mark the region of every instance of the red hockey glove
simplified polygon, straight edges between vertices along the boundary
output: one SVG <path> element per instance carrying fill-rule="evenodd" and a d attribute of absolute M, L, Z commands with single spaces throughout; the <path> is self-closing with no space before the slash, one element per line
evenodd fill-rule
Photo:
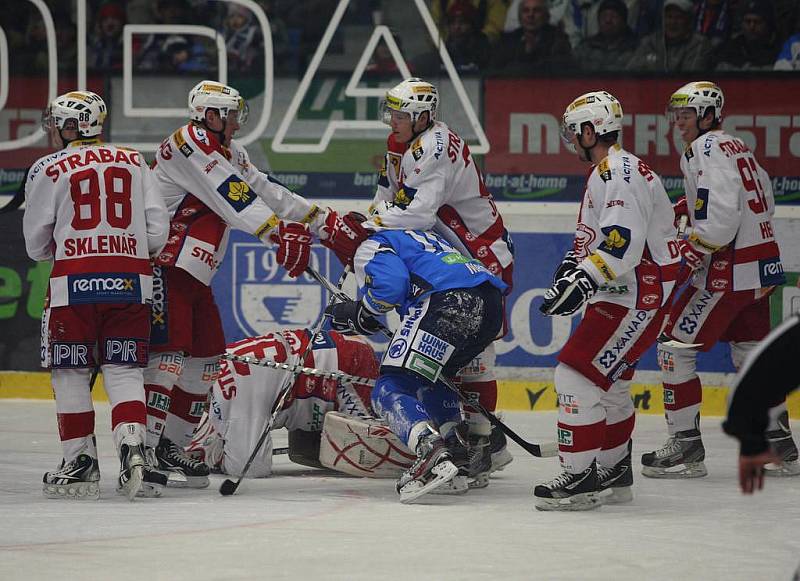
<path fill-rule="evenodd" d="M 692 271 L 697 270 L 702 264 L 704 255 L 696 250 L 688 240 L 679 240 L 678 243 L 680 252 L 686 263 Z"/>
<path fill-rule="evenodd" d="M 689 211 L 686 196 L 681 196 L 678 200 L 673 206 L 674 216 L 674 224 L 677 229 L 680 223 L 681 217 L 686 216 L 688 221 L 689 215 Z"/>
<path fill-rule="evenodd" d="M 287 222 L 281 221 L 278 228 L 278 232 L 270 234 L 270 240 L 278 246 L 277 262 L 287 269 L 289 276 L 293 278 L 300 276 L 308 266 L 310 260 L 312 239 L 308 225 L 294 222 Z"/>
<path fill-rule="evenodd" d="M 371 231 L 366 229 L 361 225 L 367 218 L 356 212 L 350 212 L 342 216 L 333 210 L 329 210 L 322 229 L 327 235 L 326 239 L 321 240 L 322 244 L 333 251 L 343 265 L 353 267 L 353 258 L 360 244 L 370 235 Z"/>

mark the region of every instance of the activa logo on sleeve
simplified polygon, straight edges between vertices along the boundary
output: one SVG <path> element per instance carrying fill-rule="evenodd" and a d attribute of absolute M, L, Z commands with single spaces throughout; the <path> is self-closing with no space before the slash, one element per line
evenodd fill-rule
<path fill-rule="evenodd" d="M 135 303 L 141 303 L 141 287 L 138 275 L 126 273 L 94 273 L 82 275 L 68 275 L 69 304 L 112 302 Z"/>

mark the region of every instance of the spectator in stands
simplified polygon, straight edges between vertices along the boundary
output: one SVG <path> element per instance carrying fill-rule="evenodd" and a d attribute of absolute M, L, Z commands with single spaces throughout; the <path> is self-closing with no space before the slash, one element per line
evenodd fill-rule
<path fill-rule="evenodd" d="M 297 70 L 297 56 L 296 51 L 291 50 L 285 21 L 277 11 L 276 6 L 276 2 L 272 0 L 257 0 L 257 4 L 262 8 L 269 22 L 272 40 L 273 62 L 275 72 L 280 73 Z M 264 47 L 264 40 L 259 27 L 259 35 L 260 39 L 258 49 L 260 53 L 258 60 L 265 58 Z M 261 67 L 264 65 L 257 65 Z"/>
<path fill-rule="evenodd" d="M 490 43 L 485 34 L 480 31 L 478 24 L 478 11 L 469 0 L 458 0 L 450 4 L 447 12 L 446 47 L 457 71 L 462 74 L 477 73 L 486 67 L 491 51 Z M 415 62 L 415 67 L 420 75 L 427 76 L 437 74 L 443 69 L 438 49 L 426 54 Z"/>
<path fill-rule="evenodd" d="M 781 46 L 776 39 L 774 17 L 771 4 L 757 0 L 749 0 L 744 10 L 741 25 L 741 32 L 722 44 L 715 52 L 716 70 L 772 69 Z"/>
<path fill-rule="evenodd" d="M 162 49 L 169 35 L 163 34 L 152 34 L 146 37 L 144 41 L 136 51 L 135 64 L 137 71 L 160 71 L 167 61 L 165 59 L 166 52 Z M 153 6 L 153 24 L 192 24 L 190 7 L 187 0 L 158 0 Z M 190 52 L 194 54 L 196 48 L 193 47 Z M 190 39 L 190 43 L 194 44 Z"/>
<path fill-rule="evenodd" d="M 11 60 L 16 65 L 15 67 L 19 72 L 28 73 L 47 73 L 49 64 L 47 37 L 46 29 L 41 14 L 37 12 L 29 13 L 29 16 L 25 30 L 24 40 L 19 53 L 12 55 Z"/>
<path fill-rule="evenodd" d="M 691 0 L 665 0 L 663 30 L 647 36 L 640 43 L 629 64 L 629 69 L 641 71 L 682 72 L 705 71 L 711 67 L 711 42 L 700 34 L 693 31 L 693 15 L 694 7 Z"/>
<path fill-rule="evenodd" d="M 467 0 L 475 9 L 474 19 L 477 24 L 477 28 L 493 43 L 499 40 L 505 22 L 508 8 L 506 0 Z M 442 16 L 447 14 L 452 5 L 459 3 L 465 0 L 430 0 L 431 15 L 441 31 L 447 27 Z"/>
<path fill-rule="evenodd" d="M 622 0 L 603 0 L 600 4 L 597 16 L 599 33 L 581 42 L 576 51 L 576 63 L 586 71 L 620 71 L 626 68 L 638 44 L 638 39 L 628 24 L 628 8 Z"/>
<path fill-rule="evenodd" d="M 108 72 L 121 70 L 123 61 L 122 31 L 126 21 L 126 13 L 121 4 L 115 3 L 102 5 L 97 13 L 94 29 L 88 41 L 88 65 L 91 70 Z"/>
<path fill-rule="evenodd" d="M 774 70 L 793 71 L 800 71 L 800 32 L 788 38 L 784 44 L 779 54 L 774 66 Z"/>
<path fill-rule="evenodd" d="M 494 52 L 493 71 L 509 75 L 524 75 L 532 73 L 561 71 L 572 66 L 571 46 L 565 33 L 549 23 L 548 0 L 522 0 L 519 7 L 520 28 L 513 32 L 503 34 L 499 43 Z"/>
<path fill-rule="evenodd" d="M 736 4 L 736 0 L 732 2 L 728 0 L 701 0 L 696 8 L 695 21 L 695 30 L 710 40 L 714 47 L 718 46 L 725 41 L 730 38 L 732 27 L 733 16 L 732 4 Z"/>
<path fill-rule="evenodd" d="M 379 79 L 394 78 L 400 75 L 398 65 L 388 46 L 385 42 L 381 41 L 375 48 L 370 60 L 365 69 L 365 76 L 372 79 L 379 78 Z M 400 50 L 402 46 L 400 37 L 392 35 Z"/>
<path fill-rule="evenodd" d="M 208 58 L 208 53 L 203 45 L 196 43 L 191 43 L 186 37 L 178 35 L 169 35 L 161 45 L 161 62 L 159 68 L 160 72 L 173 72 L 177 73 L 192 72 L 205 72 L 212 68 Z"/>
<path fill-rule="evenodd" d="M 243 6 L 236 4 L 227 4 L 227 16 L 224 22 L 223 32 L 225 40 L 228 58 L 228 70 L 234 72 L 246 72 L 250 71 L 256 60 L 264 53 L 261 44 L 261 35 L 257 24 L 251 11 Z"/>
<path fill-rule="evenodd" d="M 75 72 L 77 64 L 77 42 L 76 44 L 77 32 L 76 27 L 69 9 L 61 6 L 53 9 L 53 18 L 55 25 L 56 38 L 58 61 L 58 71 L 70 74 Z"/>

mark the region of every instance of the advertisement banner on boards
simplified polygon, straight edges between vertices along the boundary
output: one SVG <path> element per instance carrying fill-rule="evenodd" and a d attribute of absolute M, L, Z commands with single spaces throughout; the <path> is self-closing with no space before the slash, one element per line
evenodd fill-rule
<path fill-rule="evenodd" d="M 670 95 L 690 79 L 601 79 L 548 79 L 544 91 L 541 79 L 487 79 L 484 88 L 484 121 L 493 150 L 485 158 L 485 173 L 493 177 L 486 182 L 498 199 L 578 199 L 586 168 L 562 143 L 559 132 L 562 115 L 567 105 L 578 96 L 593 89 L 607 90 L 620 100 L 624 111 L 622 143 L 625 148 L 643 159 L 661 175 L 666 189 L 675 195 L 683 189 L 679 160 L 684 145 L 676 131 L 672 131 L 664 113 Z M 756 81 L 749 79 L 727 79 L 721 82 L 725 97 L 723 129 L 743 140 L 770 175 L 778 204 L 800 202 L 800 118 L 797 114 L 796 96 L 800 90 L 800 78 L 769 78 Z M 506 197 L 496 187 L 513 179 L 519 182 L 528 181 L 533 187 L 504 187 L 513 195 Z"/>

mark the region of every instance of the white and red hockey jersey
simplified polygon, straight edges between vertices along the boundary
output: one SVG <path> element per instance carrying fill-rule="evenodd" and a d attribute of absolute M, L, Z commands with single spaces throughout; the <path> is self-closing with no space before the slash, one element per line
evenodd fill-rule
<path fill-rule="evenodd" d="M 220 376 L 213 386 L 209 415 L 214 428 L 224 440 L 223 467 L 227 473 L 235 474 L 240 471 L 264 428 L 281 389 L 292 373 L 223 359 Z M 275 422 L 274 429 L 285 428 L 290 430 L 321 431 L 325 414 L 330 411 L 338 411 L 360 417 L 372 417 L 369 400 L 371 388 L 307 375 L 298 375 L 293 381 L 293 385 Z M 327 370 L 339 371 L 365 377 L 376 378 L 378 374 L 378 362 L 370 346 L 357 339 L 344 337 L 338 333 L 325 331 L 317 334 L 311 351 L 306 355 L 304 366 Z M 298 355 L 308 346 L 309 334 L 306 330 L 297 329 L 245 339 L 228 346 L 227 351 L 235 354 L 254 358 L 293 363 Z M 252 475 L 267 476 L 271 462 L 271 437 L 254 464 Z"/>
<path fill-rule="evenodd" d="M 582 268 L 600 285 L 599 291 L 589 302 L 609 302 L 633 309 L 648 310 L 661 307 L 669 298 L 676 281 L 680 258 L 674 224 L 674 213 L 669 199 L 658 176 L 641 160 L 615 144 L 609 151 L 608 156 L 593 168 L 588 179 L 582 203 L 574 241 L 574 250 Z"/>
<path fill-rule="evenodd" d="M 704 266 L 693 279 L 693 286 L 711 291 L 737 291 L 775 286 L 785 283 L 779 248 L 775 240 L 772 218 L 775 205 L 770 178 L 741 140 L 718 130 L 703 134 L 687 148 L 681 159 L 681 168 L 684 175 L 687 204 L 691 211 L 691 229 L 687 231 L 693 248 L 705 255 Z"/>
<path fill-rule="evenodd" d="M 102 143 L 98 139 L 71 142 L 66 148 L 38 160 L 29 171 L 26 186 L 26 205 L 23 228 L 27 252 L 32 260 L 53 260 L 49 287 L 50 307 L 91 303 L 145 303 L 152 298 L 152 271 L 149 258 L 159 251 L 167 239 L 168 215 L 150 170 L 139 152 Z"/>
<path fill-rule="evenodd" d="M 364 225 L 376 229 L 383 228 L 417 230 L 433 230 L 442 236 L 464 255 L 478 259 L 494 274 L 502 279 L 510 288 L 512 284 L 513 250 L 511 238 L 465 142 L 443 123 L 437 121 L 409 145 L 398 143 L 391 134 L 388 139 L 387 151 L 371 210 L 377 213 Z"/>
<path fill-rule="evenodd" d="M 222 146 L 214 135 L 192 122 L 178 129 L 161 144 L 155 159 L 154 174 L 171 216 L 170 232 L 167 244 L 156 260 L 157 264 L 182 268 L 206 285 L 210 284 L 226 251 L 230 228 L 242 230 L 264 240 L 267 233 L 282 219 L 308 223 L 317 230 L 322 221 L 323 213 L 315 206 L 251 164 L 246 150 L 233 139 L 230 148 Z"/>

